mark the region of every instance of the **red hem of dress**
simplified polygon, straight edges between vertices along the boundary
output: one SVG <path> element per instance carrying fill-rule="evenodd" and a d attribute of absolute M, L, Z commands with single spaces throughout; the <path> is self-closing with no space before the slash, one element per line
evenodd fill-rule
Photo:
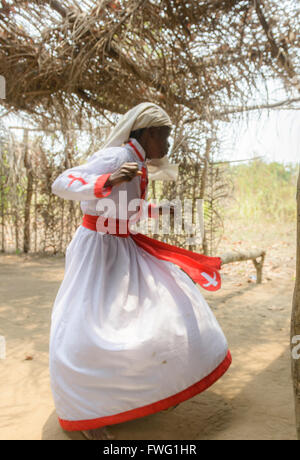
<path fill-rule="evenodd" d="M 69 431 L 77 431 L 94 429 L 109 425 L 117 424 L 159 412 L 193 397 L 205 390 L 217 381 L 227 370 L 231 364 L 232 358 L 229 349 L 225 358 L 214 371 L 204 378 L 182 391 L 176 394 L 151 404 L 114 415 L 93 419 L 74 421 L 65 420 L 58 418 L 60 424 L 63 429 Z"/>

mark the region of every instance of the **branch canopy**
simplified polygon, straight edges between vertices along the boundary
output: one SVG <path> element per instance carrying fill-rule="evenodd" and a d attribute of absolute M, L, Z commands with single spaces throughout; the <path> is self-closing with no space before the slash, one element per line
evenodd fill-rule
<path fill-rule="evenodd" d="M 5 107 L 14 111 L 23 111 L 40 118 L 48 114 L 48 120 L 66 119 L 69 113 L 75 114 L 79 122 L 93 115 L 103 114 L 107 111 L 114 113 L 124 113 L 133 106 L 144 101 L 154 102 L 162 106 L 176 118 L 183 107 L 202 120 L 212 121 L 217 118 L 223 119 L 230 111 L 224 109 L 225 105 L 238 107 L 241 112 L 254 88 L 258 88 L 259 79 L 282 78 L 291 92 L 297 85 L 297 76 L 299 72 L 299 38 L 296 32 L 299 27 L 297 5 L 291 0 L 260 2 L 251 2 L 244 0 L 216 0 L 212 1 L 146 0 L 84 0 L 80 2 L 47 0 L 4 0 L 0 9 L 0 74 L 6 78 L 6 99 L 0 101 Z"/>

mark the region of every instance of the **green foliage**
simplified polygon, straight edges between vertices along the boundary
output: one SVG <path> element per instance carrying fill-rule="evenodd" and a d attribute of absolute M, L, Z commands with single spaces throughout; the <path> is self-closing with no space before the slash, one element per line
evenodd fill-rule
<path fill-rule="evenodd" d="M 296 217 L 296 203 L 295 199 L 296 193 L 297 167 L 293 165 L 285 165 L 275 162 L 269 164 L 259 160 L 236 166 L 230 167 L 234 185 L 234 200 L 229 209 L 231 214 L 244 220 L 260 220 L 278 222 L 283 221 L 294 221 Z"/>

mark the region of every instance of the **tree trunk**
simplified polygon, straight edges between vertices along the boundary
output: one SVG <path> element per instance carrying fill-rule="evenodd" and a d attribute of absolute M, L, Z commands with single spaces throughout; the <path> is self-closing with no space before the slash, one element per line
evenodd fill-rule
<path fill-rule="evenodd" d="M 292 369 L 293 386 L 294 390 L 295 403 L 296 425 L 298 440 L 300 440 L 300 352 L 299 348 L 300 338 L 300 170 L 299 172 L 297 191 L 297 246 L 296 269 L 296 279 L 293 300 L 293 305 L 291 321 L 291 329 Z"/>
<path fill-rule="evenodd" d="M 29 158 L 28 139 L 28 131 L 29 130 L 25 129 L 24 134 L 24 143 L 25 147 L 24 164 L 26 169 L 27 177 L 27 182 L 26 199 L 25 203 L 24 224 L 24 245 L 23 247 L 24 253 L 28 253 L 30 249 L 30 212 L 31 202 L 33 190 L 33 175 L 31 166 Z"/>

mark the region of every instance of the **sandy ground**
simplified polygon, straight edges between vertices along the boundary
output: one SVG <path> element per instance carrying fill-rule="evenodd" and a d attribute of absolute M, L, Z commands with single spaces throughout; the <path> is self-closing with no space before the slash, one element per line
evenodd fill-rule
<path fill-rule="evenodd" d="M 216 293 L 204 293 L 228 340 L 233 359 L 230 369 L 219 381 L 203 393 L 181 404 L 173 411 L 159 413 L 110 428 L 116 439 L 145 440 L 209 440 L 254 439 L 261 440 L 296 440 L 293 396 L 290 367 L 289 330 L 295 270 L 295 250 L 293 230 L 287 230 L 278 238 L 260 238 L 260 242 L 268 250 L 263 284 L 257 286 L 253 280 L 255 270 L 250 262 L 225 266 L 223 272 L 223 288 Z M 67 433 L 60 428 L 56 416 L 49 384 L 48 351 L 51 308 L 64 272 L 64 257 L 50 257 L 2 255 L 0 259 L 0 335 L 5 336 L 7 350 L 6 359 L 0 359 L 0 439 L 45 440 L 76 440 L 83 439 L 81 433 Z M 249 247 L 249 239 L 246 245 L 242 240 L 235 243 L 235 247 Z M 226 237 L 222 243 L 226 247 Z"/>

